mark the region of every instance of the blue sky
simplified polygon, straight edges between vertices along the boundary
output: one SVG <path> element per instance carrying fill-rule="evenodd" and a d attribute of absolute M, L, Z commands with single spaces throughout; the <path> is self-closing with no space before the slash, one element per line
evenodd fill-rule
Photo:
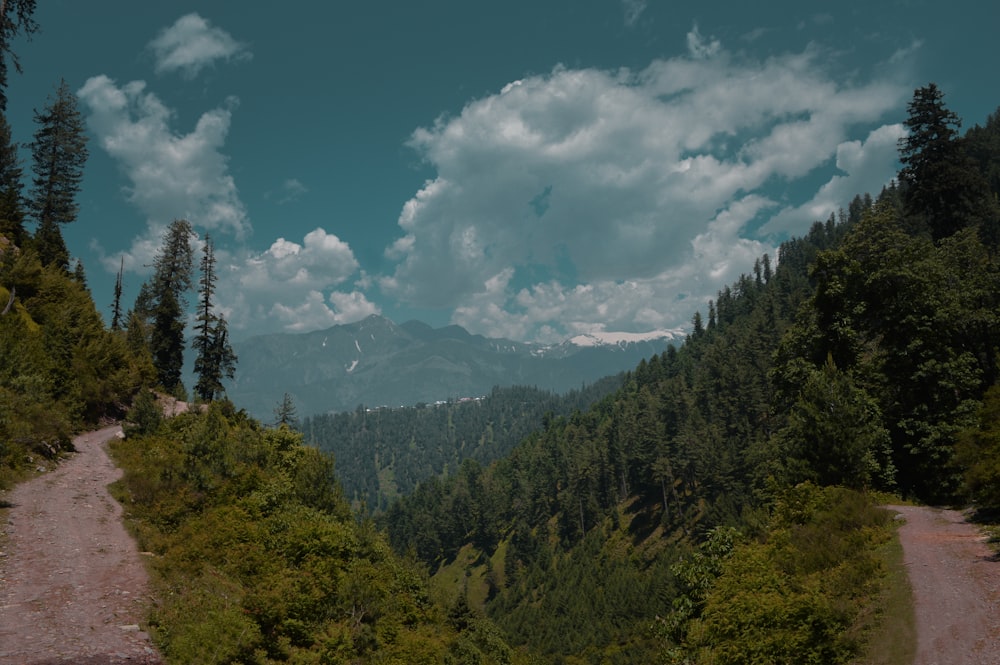
<path fill-rule="evenodd" d="M 461 1 L 355 3 L 167 2 L 45 0 L 35 15 L 43 31 L 16 47 L 25 72 L 10 79 L 8 115 L 18 141 L 32 138 L 32 109 L 41 108 L 62 76 L 77 93 L 91 139 L 79 220 L 64 230 L 70 251 L 84 262 L 96 302 L 108 313 L 118 263 L 125 257 L 126 303 L 133 301 L 167 223 L 182 216 L 215 239 L 219 264 L 218 301 L 235 336 L 319 329 L 381 313 L 399 322 L 416 317 L 434 325 L 457 323 L 476 333 L 545 342 L 593 331 L 641 332 L 685 326 L 708 299 L 790 235 L 800 235 L 861 192 L 878 192 L 897 170 L 896 147 L 913 89 L 934 80 L 968 128 L 1000 106 L 994 34 L 1000 10 L 988 2 L 922 2 L 756 3 L 635 0 Z"/>

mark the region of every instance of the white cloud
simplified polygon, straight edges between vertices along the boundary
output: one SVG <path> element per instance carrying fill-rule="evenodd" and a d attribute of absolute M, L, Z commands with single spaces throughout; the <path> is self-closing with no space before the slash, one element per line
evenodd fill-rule
<path fill-rule="evenodd" d="M 845 84 L 833 78 L 828 54 L 815 47 L 759 61 L 727 52 L 717 40 L 703 38 L 696 26 L 689 35 L 689 56 L 657 61 L 641 71 L 555 68 L 550 74 L 525 78 L 504 87 L 500 93 L 469 102 L 461 112 L 414 131 L 409 143 L 437 173 L 403 207 L 398 221 L 402 235 L 386 249 L 386 257 L 398 262 L 393 273 L 379 279 L 383 291 L 417 305 L 454 308 L 453 320 L 477 332 L 523 337 L 556 336 L 588 329 L 635 330 L 682 325 L 717 290 L 750 269 L 757 255 L 775 250 L 771 241 L 754 231 L 772 217 L 822 196 L 834 197 L 854 187 L 839 206 L 883 176 L 893 132 L 877 130 L 861 143 L 858 131 L 871 132 L 888 112 L 901 108 L 908 90 L 887 78 L 864 82 L 856 74 Z M 840 171 L 823 193 L 804 188 L 835 161 Z M 805 232 L 810 222 L 788 219 L 788 225 L 766 229 Z"/>
<path fill-rule="evenodd" d="M 321 228 L 317 228 L 305 235 L 301 243 L 283 238 L 276 239 L 266 251 L 238 256 L 223 255 L 219 276 L 219 302 L 224 304 L 230 324 L 234 330 L 254 334 L 275 331 L 305 331 L 358 320 L 381 310 L 362 293 L 369 285 L 364 275 L 352 285 L 346 284 L 359 270 L 359 264 L 348 244 Z M 350 290 L 341 290 L 346 285 Z"/>
<path fill-rule="evenodd" d="M 687 32 L 687 45 L 690 56 L 697 59 L 702 59 L 709 58 L 719 53 L 722 47 L 721 42 L 715 38 L 711 38 L 707 40 L 701 35 L 697 25 L 694 25 L 691 31 Z"/>
<path fill-rule="evenodd" d="M 855 140 L 842 143 L 836 148 L 836 167 L 843 175 L 834 175 L 817 191 L 812 199 L 798 206 L 784 208 L 776 214 L 760 229 L 761 233 L 799 232 L 814 221 L 824 221 L 832 214 L 846 208 L 855 195 L 869 193 L 874 197 L 894 178 L 898 169 L 898 139 L 905 135 L 906 129 L 901 123 L 883 126 L 871 131 L 865 141 Z"/>
<path fill-rule="evenodd" d="M 299 180 L 295 178 L 288 178 L 280 186 L 277 192 L 273 194 L 269 193 L 267 198 L 275 197 L 277 204 L 282 205 L 296 201 L 310 190 Z"/>
<path fill-rule="evenodd" d="M 279 295 L 289 286 L 308 290 L 321 289 L 327 286 L 340 284 L 356 272 L 359 266 L 349 246 L 335 235 L 329 234 L 322 228 L 318 228 L 305 235 L 302 244 L 281 238 L 274 241 L 270 248 L 259 255 L 247 257 L 239 278 L 240 288 L 256 292 L 267 292 Z"/>
<path fill-rule="evenodd" d="M 174 114 L 139 81 L 120 86 L 104 75 L 89 79 L 78 94 L 88 112 L 88 123 L 102 148 L 117 162 L 131 183 L 125 195 L 147 218 L 145 229 L 132 240 L 131 247 L 120 254 L 109 254 L 101 246 L 93 246 L 107 270 L 118 271 L 122 257 L 127 271 L 146 273 L 161 245 L 162 234 L 172 219 L 185 218 L 199 230 L 244 239 L 251 227 L 223 150 L 232 113 L 231 106 L 202 113 L 193 130 L 181 135 L 171 128 Z M 234 332 L 256 334 L 277 331 L 304 331 L 357 320 L 380 311 L 363 292 L 372 285 L 366 276 L 344 290 L 345 283 L 359 271 L 359 264 L 347 243 L 318 227 L 298 241 L 278 237 L 264 252 L 228 250 L 225 243 L 215 245 L 218 270 L 217 303 Z M 289 179 L 281 185 L 283 201 L 307 191 L 299 180 Z"/>
<path fill-rule="evenodd" d="M 203 113 L 192 130 L 186 134 L 176 133 L 171 126 L 175 114 L 155 95 L 146 91 L 144 81 L 133 81 L 120 87 L 106 75 L 91 77 L 77 93 L 88 113 L 87 122 L 98 143 L 119 165 L 131 184 L 125 190 L 128 200 L 139 208 L 146 217 L 152 232 L 162 228 L 174 219 L 183 218 L 200 228 L 242 237 L 249 228 L 246 211 L 228 167 L 228 158 L 221 152 L 229 130 L 234 99 L 226 105 Z M 158 237 L 157 233 L 149 233 L 146 240 Z"/>
<path fill-rule="evenodd" d="M 181 17 L 171 26 L 163 30 L 147 45 L 155 57 L 155 71 L 159 74 L 179 71 L 183 77 L 190 79 L 195 77 L 203 69 L 214 64 L 217 60 L 234 61 L 249 60 L 252 56 L 246 45 L 237 41 L 223 29 L 212 26 L 208 21 L 195 12 Z"/>
<path fill-rule="evenodd" d="M 637 22 L 647 7 L 647 0 L 622 0 L 624 12 L 624 22 L 627 27 L 633 27 Z"/>

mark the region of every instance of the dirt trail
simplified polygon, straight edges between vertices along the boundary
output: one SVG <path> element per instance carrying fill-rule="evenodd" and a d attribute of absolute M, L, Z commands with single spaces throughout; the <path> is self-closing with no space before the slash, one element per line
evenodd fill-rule
<path fill-rule="evenodd" d="M 981 532 L 959 511 L 907 506 L 889 506 L 906 520 L 899 530 L 907 570 L 913 590 L 916 617 L 917 653 L 914 665 L 994 665 L 1000 662 L 1000 566 Z"/>
<path fill-rule="evenodd" d="M 122 475 L 106 454 L 103 443 L 122 431 L 115 426 L 77 436 L 73 443 L 77 451 L 52 471 L 18 486 L 1 498 L 11 506 L 6 526 L 7 537 L 0 544 L 0 665 L 54 665 L 58 663 L 85 663 L 89 665 L 150 664 L 161 662 L 146 634 L 139 629 L 147 603 L 147 577 L 135 544 L 122 525 L 120 505 L 110 497 L 106 486 Z"/>

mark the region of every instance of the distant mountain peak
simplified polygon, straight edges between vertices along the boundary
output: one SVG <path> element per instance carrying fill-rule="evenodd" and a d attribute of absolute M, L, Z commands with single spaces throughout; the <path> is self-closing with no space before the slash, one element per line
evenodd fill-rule
<path fill-rule="evenodd" d="M 263 418 L 286 393 L 295 397 L 301 414 L 349 410 L 361 405 L 406 405 L 487 393 L 495 386 L 527 385 L 559 393 L 632 368 L 641 360 L 664 350 L 669 342 L 683 335 L 679 331 L 663 330 L 644 333 L 587 333 L 555 345 L 519 342 L 473 334 L 457 324 L 436 328 L 415 320 L 398 325 L 383 316 L 373 315 L 362 320 L 309 333 L 272 335 L 249 338 L 234 346 L 240 361 L 236 375 L 226 390 L 234 402 Z"/>
<path fill-rule="evenodd" d="M 642 333 L 616 332 L 603 332 L 605 331 L 587 333 L 575 336 L 569 339 L 566 343 L 581 347 L 610 346 L 622 346 L 630 344 L 668 340 L 680 339 L 684 338 L 684 332 L 678 329 L 672 330 L 658 330 Z"/>

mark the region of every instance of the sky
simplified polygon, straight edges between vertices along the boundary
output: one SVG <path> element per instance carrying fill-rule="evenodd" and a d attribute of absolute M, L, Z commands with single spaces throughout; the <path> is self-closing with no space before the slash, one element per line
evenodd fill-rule
<path fill-rule="evenodd" d="M 176 1 L 143 4 L 129 0 L 41 0 L 35 16 L 42 31 L 14 45 L 24 73 L 10 73 L 8 115 L 16 140 L 30 142 L 34 118 L 64 78 L 76 95 L 90 138 L 78 220 L 63 229 L 71 254 L 82 261 L 96 302 L 109 319 L 116 272 L 124 261 L 125 306 L 132 305 L 169 223 L 182 217 L 215 243 L 219 277 L 216 299 L 235 340 L 258 334 L 313 331 L 379 314 L 401 323 L 415 318 L 436 326 L 455 324 L 487 336 L 548 343 L 591 332 L 642 332 L 683 328 L 726 285 L 752 270 L 754 260 L 842 208 L 858 193 L 878 193 L 898 171 L 897 146 L 914 89 L 935 81 L 967 129 L 1000 108 L 1000 74 L 994 49 L 1000 6 L 984 1 L 740 2 L 641 0 L 372 1 L 364 3 Z"/>

